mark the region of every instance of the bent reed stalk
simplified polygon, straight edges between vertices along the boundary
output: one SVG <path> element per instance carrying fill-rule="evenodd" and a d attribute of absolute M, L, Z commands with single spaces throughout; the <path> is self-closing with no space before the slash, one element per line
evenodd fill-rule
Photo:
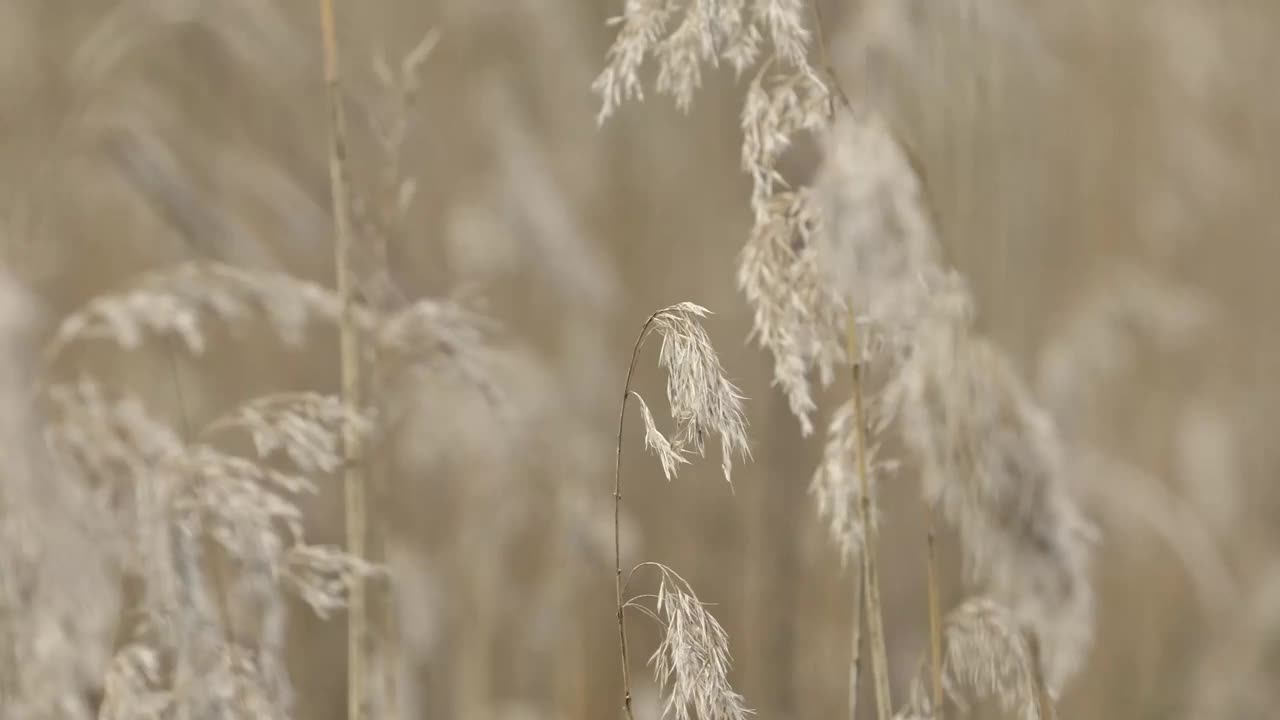
<path fill-rule="evenodd" d="M 620 540 L 621 478 L 621 461 L 625 415 L 628 400 L 631 393 L 630 386 L 638 360 L 640 349 L 654 321 L 663 310 L 651 314 L 642 327 L 634 346 L 625 381 L 619 414 L 616 453 L 614 493 L 614 538 L 615 560 L 615 585 L 617 605 L 617 619 L 620 647 L 624 710 L 628 720 L 634 720 L 633 714 L 624 609 Z"/>

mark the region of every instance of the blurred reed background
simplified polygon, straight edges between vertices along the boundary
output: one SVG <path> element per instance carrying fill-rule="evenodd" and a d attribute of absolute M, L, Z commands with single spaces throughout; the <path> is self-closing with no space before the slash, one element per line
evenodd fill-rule
<path fill-rule="evenodd" d="M 752 224 L 749 180 L 740 170 L 742 80 L 728 68 L 708 73 L 687 115 L 663 97 L 629 104 L 600 128 L 592 82 L 603 66 L 623 0 L 370 0 L 336 3 L 354 224 L 367 263 L 371 303 L 447 296 L 495 322 L 477 362 L 501 399 L 428 367 L 388 375 L 379 410 L 386 431 L 371 444 L 373 559 L 389 567 L 398 602 L 389 610 L 374 592 L 375 633 L 395 634 L 395 652 L 370 667 L 375 686 L 397 698 L 373 717 L 515 720 L 616 717 L 620 706 L 612 559 L 613 426 L 634 334 L 653 310 L 688 299 L 716 312 L 704 322 L 728 374 L 745 395 L 754 462 L 739 463 L 731 493 L 713 464 L 694 464 L 668 484 L 632 417 L 625 432 L 623 555 L 677 566 L 728 631 L 735 687 L 762 718 L 847 718 L 850 611 L 855 583 L 817 514 L 808 484 L 822 453 L 822 435 L 802 437 L 766 353 L 747 342 L 752 313 L 735 285 L 735 266 Z M 1096 628 L 1085 664 L 1060 695 L 1059 718 L 1271 718 L 1280 704 L 1280 574 L 1273 424 L 1280 416 L 1280 335 L 1272 311 L 1280 305 L 1280 93 L 1280 5 L 1266 1 L 825 0 L 820 3 L 832 65 L 848 93 L 876 101 L 929 191 L 947 261 L 970 280 L 980 329 L 1003 350 L 1069 438 L 1107 455 L 1107 466 L 1076 461 L 1067 483 L 1098 531 L 1093 559 Z M 91 375 L 136 397 L 173 427 L 198 428 L 251 397 L 282 391 L 337 392 L 337 333 L 322 326 L 295 349 L 254 323 L 211 331 L 198 357 L 152 341 L 132 351 L 86 342 L 44 366 L 39 356 L 62 316 L 144 272 L 201 259 L 333 285 L 332 217 L 326 161 L 329 131 L 317 4 L 301 0 L 6 0 L 0 4 L 0 243 L 5 274 L 6 357 L 52 384 Z M 889 661 L 895 695 L 903 698 L 929 641 L 923 504 L 910 471 L 881 484 L 880 560 Z M 87 699 L 80 710 L 17 713 L 12 693 L 5 717 L 59 717 L 98 711 L 108 660 L 123 644 L 135 586 L 112 570 L 88 591 L 61 576 L 85 556 L 39 555 L 57 567 L 44 585 L 101 617 L 87 628 L 54 621 L 44 632 L 73 638 Z M 285 649 L 295 718 L 345 717 L 345 615 L 325 620 L 291 602 Z M 342 479 L 334 474 L 300 502 L 309 537 L 343 543 Z M 658 717 L 658 691 L 641 664 L 660 640 L 657 631 L 635 621 L 632 658 L 638 717 Z M 968 595 L 954 532 L 939 535 L 942 607 Z M 807 180 L 819 165 L 820 145 L 803 141 L 780 161 L 788 175 Z M 0 606 L 7 643 L 33 622 L 15 589 Z M 1 519 L 19 539 L 45 520 L 12 496 Z M 658 399 L 663 380 L 649 348 L 636 375 L 640 394 Z M 843 377 L 816 397 L 822 419 L 849 395 Z"/>

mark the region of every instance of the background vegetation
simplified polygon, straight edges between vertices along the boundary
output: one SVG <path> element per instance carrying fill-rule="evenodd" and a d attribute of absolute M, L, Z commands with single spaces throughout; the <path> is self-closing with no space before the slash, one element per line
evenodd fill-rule
<path fill-rule="evenodd" d="M 740 169 L 742 95 L 751 76 L 709 68 L 687 114 L 661 96 L 626 105 L 601 127 L 592 83 L 603 68 L 622 0 L 372 0 L 336 4 L 359 302 L 394 316 L 423 297 L 466 310 L 461 330 L 430 314 L 431 360 L 379 374 L 378 430 L 369 440 L 371 556 L 391 577 L 371 576 L 373 717 L 503 719 L 614 717 L 621 705 L 613 583 L 612 468 L 619 395 L 636 332 L 653 310 L 689 300 L 716 312 L 702 322 L 744 403 L 754 462 L 738 463 L 731 493 L 714 462 L 692 464 L 668 484 L 654 458 L 641 455 L 642 424 L 627 422 L 622 554 L 675 566 L 724 626 L 734 657 L 733 686 L 763 718 L 846 716 L 854 578 L 817 513 L 809 482 L 822 457 L 824 419 L 850 395 L 844 374 L 817 394 L 819 432 L 803 438 L 767 353 L 748 341 L 753 312 L 736 287 L 736 264 L 752 225 L 750 180 Z M 829 0 L 819 3 L 831 67 L 850 96 L 873 101 L 927 189 L 945 261 L 969 280 L 976 322 L 1055 420 L 1073 460 L 1064 481 L 1093 527 L 1094 628 L 1087 658 L 1060 695 L 1059 718 L 1267 718 L 1279 702 L 1280 598 L 1273 428 L 1280 411 L 1277 263 L 1280 259 L 1279 5 L 1261 0 L 1126 2 Z M 337 393 L 340 364 L 333 297 L 289 305 L 306 294 L 291 285 L 245 312 L 275 319 L 201 324 L 203 353 L 188 353 L 172 331 L 131 348 L 78 339 L 50 356 L 61 321 L 93 298 L 134 286 L 142 272 L 210 261 L 333 287 L 334 253 L 328 166 L 330 122 L 317 4 L 298 0 L 7 0 L 0 5 L 0 348 L 5 356 L 1 522 L 7 560 L 0 624 L 10 654 L 0 697 L 8 717 L 91 717 L 106 703 L 110 659 L 130 643 L 150 587 L 129 564 L 131 515 L 114 516 L 122 486 L 97 479 L 55 482 L 44 445 L 70 406 L 27 397 L 87 377 L 141 403 L 189 445 L 203 427 L 254 397 L 283 392 Z M 891 684 L 903 698 L 929 645 L 924 508 L 910 465 L 879 485 L 881 586 Z M 345 717 L 345 614 L 321 620 L 294 596 L 279 643 L 294 718 Z M 319 461 L 316 492 L 295 500 L 311 543 L 344 544 L 342 473 Z M 640 664 L 661 640 L 656 628 L 635 621 L 631 652 L 637 717 L 658 717 L 660 693 Z M 957 534 L 944 525 L 938 538 L 941 604 L 947 610 L 969 595 Z M 228 583 L 224 635 L 261 640 L 265 599 Z M 778 163 L 785 175 L 807 182 L 828 150 L 803 137 Z M 655 402 L 665 382 L 650 346 L 632 387 Z M 209 577 L 236 576 L 234 551 L 209 551 Z M 127 323 L 106 309 L 104 334 L 118 339 Z M 295 344 L 284 339 L 313 315 L 321 319 Z M 253 456 L 251 444 L 231 437 L 217 447 Z M 173 328 L 185 321 L 172 314 L 142 325 Z"/>

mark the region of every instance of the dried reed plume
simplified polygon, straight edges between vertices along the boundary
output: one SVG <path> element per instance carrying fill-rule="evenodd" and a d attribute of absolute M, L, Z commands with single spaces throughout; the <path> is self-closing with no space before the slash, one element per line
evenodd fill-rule
<path fill-rule="evenodd" d="M 624 583 L 621 561 L 621 459 L 626 403 L 633 395 L 642 406 L 646 446 L 657 455 L 669 480 L 690 451 L 704 457 L 706 434 L 719 434 L 725 480 L 731 482 L 732 454 L 750 457 L 740 393 L 726 375 L 699 319 L 709 314 L 705 308 L 686 301 L 657 311 L 646 320 L 636 340 L 625 381 L 619 419 L 615 473 L 614 539 L 615 583 L 625 713 L 633 717 L 625 612 L 628 607 L 640 609 L 664 626 L 664 639 L 652 659 L 658 682 L 665 692 L 669 688 L 666 705 L 681 720 L 738 720 L 747 714 L 740 697 L 728 683 L 729 658 L 725 633 L 681 577 L 665 566 L 645 562 L 630 570 Z M 676 429 L 670 440 L 659 430 L 645 401 L 631 387 L 642 344 L 652 330 L 663 335 L 658 364 L 668 370 L 667 397 Z M 623 599 L 634 571 L 647 565 L 659 568 L 662 578 L 652 609 L 640 602 L 645 596 Z"/>
<path fill-rule="evenodd" d="M 944 651 L 941 670 L 946 699 L 967 716 L 973 702 L 985 699 L 994 699 L 1003 711 L 1026 720 L 1040 720 L 1052 717 L 1048 709 L 1042 710 L 1037 676 L 1035 652 L 1026 635 L 1003 607 L 987 599 L 977 598 L 967 601 L 948 614 L 944 624 L 943 639 Z M 895 714 L 897 720 L 940 718 L 942 709 L 926 689 L 928 680 L 916 678 L 908 705 Z"/>
<path fill-rule="evenodd" d="M 655 563 L 644 563 L 636 568 L 652 567 L 661 574 L 657 594 L 632 597 L 625 606 L 641 611 L 664 628 L 663 640 L 650 658 L 660 690 L 667 694 L 662 716 L 673 714 L 677 720 L 743 720 L 752 712 L 745 707 L 743 698 L 729 685 L 727 678 L 731 663 L 726 633 L 685 580 L 667 566 Z"/>
<path fill-rule="evenodd" d="M 367 433 L 370 421 L 335 398 L 308 393 L 278 395 L 251 401 L 186 440 L 131 399 L 113 399 L 90 378 L 42 389 L 55 414 L 44 432 L 48 448 L 117 499 L 117 511 L 130 518 L 132 561 L 125 569 L 143 581 L 142 619 L 108 677 L 104 711 L 109 717 L 132 717 L 136 713 L 215 714 L 219 716 L 287 717 L 292 703 L 283 657 L 285 616 L 282 591 L 289 589 L 323 616 L 346 605 L 352 589 L 374 570 L 364 559 L 304 542 L 297 494 L 318 492 L 316 477 L 343 466 L 339 438 L 345 428 Z M 137 347 L 150 334 L 178 338 L 193 354 L 205 350 L 207 315 L 228 321 L 264 318 L 281 337 L 299 342 L 309 318 L 334 316 L 334 301 L 329 292 L 283 276 L 256 274 L 214 264 L 197 263 L 146 275 L 134 289 L 95 298 L 65 318 L 43 353 L 47 369 L 71 343 L 102 338 L 127 349 Z M 208 443 L 216 436 L 240 428 L 250 433 L 257 457 L 233 456 Z M 231 577 L 208 571 L 210 542 L 240 570 Z M 257 628 L 237 627 L 232 607 L 243 606 Z M 264 463 L 277 454 L 300 472 L 282 472 Z M 257 639 L 252 646 L 235 639 L 240 631 Z M 370 335 L 380 325 L 365 317 Z"/>
<path fill-rule="evenodd" d="M 881 399 L 886 428 L 891 418 L 920 466 L 924 495 L 958 529 L 970 575 L 1021 622 L 1033 627 L 1044 648 L 1047 679 L 1055 695 L 1078 667 L 1091 635 L 1092 598 L 1088 573 L 1089 529 L 1068 486 L 1059 440 L 1052 423 L 1001 353 L 973 330 L 973 302 L 964 281 L 944 264 L 922 187 L 907 156 L 874 112 L 844 117 L 833 129 L 824 167 L 817 182 L 825 207 L 824 239 L 840 273 L 832 280 L 849 290 L 888 368 Z"/>
<path fill-rule="evenodd" d="M 621 27 L 594 88 L 603 100 L 599 121 L 607 120 L 624 100 L 644 99 L 640 70 L 649 57 L 658 64 L 656 88 L 687 111 L 701 82 L 702 65 L 729 64 L 739 74 L 756 67 L 742 107 L 742 167 L 752 179 L 753 230 L 739 262 L 738 280 L 755 313 L 753 336 L 775 356 L 775 381 L 784 388 L 806 434 L 813 429 L 808 417 L 815 408 L 806 375 L 816 367 L 824 384 L 833 379 L 835 366 L 844 359 L 843 331 L 845 312 L 842 299 L 819 281 L 818 263 L 809 243 L 816 220 L 806 191 L 791 191 L 776 163 L 800 134 L 821 129 L 829 122 L 832 95 L 820 71 L 808 62 L 811 32 L 805 27 L 804 2 L 793 0 L 673 3 L 630 0 L 623 15 L 611 22 Z"/>
<path fill-rule="evenodd" d="M 35 400 L 47 402 L 52 414 L 44 433 L 47 448 L 67 471 L 104 490 L 114 504 L 129 551 L 119 554 L 124 571 L 142 581 L 141 615 L 106 679 L 105 717 L 127 718 L 155 714 L 231 717 L 289 717 L 293 701 L 284 662 L 285 592 L 296 595 L 322 617 L 349 606 L 351 596 L 377 569 L 362 556 L 305 542 L 298 495 L 319 492 L 321 478 L 350 467 L 342 437 L 355 432 L 362 440 L 374 429 L 369 412 L 333 396 L 310 393 L 275 394 L 251 400 L 200 429 L 174 431 L 131 398 L 116 399 L 87 376 L 72 384 L 37 384 Z M 168 346 L 200 354 L 208 348 L 211 318 L 235 328 L 247 321 L 262 321 L 288 343 L 301 343 L 309 324 L 342 322 L 342 304 L 334 292 L 281 274 L 253 272 L 215 263 L 197 262 L 146 274 L 121 292 L 97 296 L 63 319 L 43 352 L 44 370 L 50 373 L 73 344 L 100 339 L 131 350 L 153 337 L 180 340 Z M 386 315 L 360 308 L 347 315 L 353 332 L 389 362 L 443 362 L 471 377 L 484 378 L 477 361 L 485 338 L 466 311 L 447 303 L 423 300 Z M 253 457 L 230 454 L 213 444 L 234 431 L 245 432 L 252 442 Z M 232 561 L 236 572 L 219 571 L 221 557 Z M 276 469 L 282 461 L 293 470 Z"/>
<path fill-rule="evenodd" d="M 203 435 L 245 426 L 258 440 L 255 458 L 236 456 L 202 443 L 189 444 L 134 399 L 114 399 L 86 377 L 73 385 L 55 385 L 47 391 L 54 415 L 45 432 L 47 447 L 117 499 L 113 511 L 128 519 L 129 560 L 123 569 L 142 581 L 141 621 L 119 654 L 107 682 L 104 710 L 108 717 L 128 718 L 151 713 L 237 717 L 288 717 L 292 701 L 283 658 L 286 611 L 281 594 L 288 589 L 322 616 L 345 606 L 352 586 L 376 569 L 338 549 L 306 543 L 296 496 L 320 490 L 314 475 L 339 464 L 336 448 L 339 428 L 348 421 L 343 413 L 315 414 L 316 406 L 332 406 L 338 401 L 310 396 L 276 397 L 266 403 L 275 410 L 264 416 L 261 403 L 251 403 L 208 426 Z M 209 571 L 209 542 L 238 569 L 231 577 Z M 239 627 L 229 612 L 233 604 L 251 611 L 256 628 Z M 299 472 L 277 470 L 262 463 L 272 454 L 284 455 Z M 236 639 L 240 631 L 256 639 L 252 645 Z M 368 426 L 363 418 L 350 419 L 358 427 Z"/>
<path fill-rule="evenodd" d="M 858 498 L 857 515 L 867 606 L 866 611 L 879 718 L 886 720 L 892 708 L 880 596 L 877 539 L 863 402 L 861 348 L 857 340 L 856 322 L 845 299 L 852 296 L 824 278 L 815 241 L 821 219 L 808 190 L 792 191 L 777 162 L 799 137 L 830 126 L 837 98 L 847 105 L 843 93 L 832 87 L 834 76 L 824 56 L 822 71 L 809 62 L 811 36 L 801 0 L 767 0 L 761 3 L 687 4 L 679 14 L 672 4 L 631 2 L 618 22 L 622 27 L 594 87 L 604 100 L 599 120 L 607 119 L 622 100 L 642 97 L 639 69 L 648 54 L 658 62 L 657 90 L 674 98 L 677 106 L 686 111 L 701 80 L 701 65 L 728 61 L 739 74 L 758 64 L 745 96 L 740 116 L 743 141 L 740 163 L 752 180 L 753 229 L 738 264 L 738 283 L 754 310 L 753 337 L 773 353 L 775 383 L 782 387 L 805 435 L 812 431 L 811 413 L 816 409 L 809 382 L 812 371 L 825 386 L 841 362 L 852 363 L 853 417 L 851 432 L 859 490 L 840 493 L 842 501 Z M 818 493 L 839 520 L 832 532 L 841 537 L 853 529 L 847 509 L 835 510 L 831 493 Z M 851 552 L 855 544 L 841 539 L 842 551 Z M 818 48 L 826 55 L 818 27 Z M 667 32 L 677 13 L 680 23 Z"/>
<path fill-rule="evenodd" d="M 657 88 L 686 110 L 701 81 L 700 66 L 729 60 L 740 73 L 763 56 L 743 105 L 743 166 L 751 177 L 755 225 L 739 268 L 739 282 L 755 310 L 754 336 L 775 353 L 775 375 L 807 434 L 814 405 L 805 379 L 812 368 L 825 384 L 841 360 L 854 364 L 853 402 L 835 416 L 825 457 L 812 486 L 845 556 L 866 545 L 868 616 L 881 718 L 890 711 L 878 597 L 872 476 L 885 468 L 872 459 L 877 435 L 896 423 L 920 465 L 926 502 L 930 509 L 928 554 L 935 702 L 941 694 L 940 627 L 932 515 L 935 506 L 959 529 L 970 573 L 1036 633 L 1045 648 L 1049 683 L 1055 694 L 1077 667 L 1089 634 L 1092 603 L 1087 575 L 1087 528 L 1064 484 L 1063 467 L 1053 427 L 1000 354 L 972 331 L 973 304 L 963 280 L 943 263 L 933 217 L 917 170 L 877 112 L 844 98 L 833 123 L 836 98 L 829 79 L 807 61 L 809 39 L 798 2 L 678 6 L 631 2 L 596 88 L 603 98 L 602 121 L 625 99 L 642 97 L 639 69 L 648 55 L 659 63 Z M 790 190 L 776 163 L 797 135 L 826 131 L 824 163 L 812 190 Z M 887 378 L 871 402 L 876 418 L 865 417 L 863 365 L 872 360 L 885 365 Z M 680 460 L 654 435 L 650 444 L 664 457 L 664 469 L 671 473 Z M 762 55 L 763 38 L 772 39 L 773 54 Z M 847 348 L 840 348 L 841 330 L 847 328 Z"/>
<path fill-rule="evenodd" d="M 120 519 L 113 513 L 105 495 L 89 484 L 75 466 L 45 446 L 39 433 L 44 418 L 40 407 L 26 401 L 39 366 L 29 350 L 34 340 L 38 306 L 29 292 L 7 273 L 0 273 L 0 436 L 4 459 L 0 477 L 0 654 L 0 704 L 8 718 L 57 717 L 88 720 L 94 712 L 91 694 L 102 685 L 102 670 L 110 663 L 111 640 L 123 601 L 120 590 L 121 567 L 127 557 Z"/>
<path fill-rule="evenodd" d="M 305 341 L 310 326 L 319 323 L 337 326 L 342 319 L 342 302 L 333 290 L 280 273 L 259 272 L 209 261 L 195 261 L 143 274 L 118 291 L 98 295 L 64 317 L 44 351 L 45 367 L 52 367 L 71 343 L 95 340 L 109 341 L 125 350 L 139 348 L 149 337 L 177 339 L 191 354 L 203 354 L 209 343 L 206 326 L 209 318 L 224 322 L 232 332 L 249 320 L 265 321 L 274 334 L 293 347 Z M 358 306 L 352 309 L 351 324 L 367 346 L 374 349 L 385 373 L 408 364 L 443 365 L 491 393 L 499 392 L 486 377 L 481 360 L 492 323 L 452 301 L 424 298 L 386 314 Z"/>

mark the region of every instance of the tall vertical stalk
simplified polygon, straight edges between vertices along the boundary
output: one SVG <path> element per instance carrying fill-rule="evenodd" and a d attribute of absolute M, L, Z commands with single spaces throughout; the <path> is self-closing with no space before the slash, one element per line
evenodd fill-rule
<path fill-rule="evenodd" d="M 878 573 L 875 556 L 878 535 L 870 505 L 870 480 L 866 457 L 866 425 L 862 401 L 862 365 L 859 361 L 856 322 L 851 303 L 847 335 L 848 351 L 852 365 L 853 397 L 855 409 L 855 438 L 861 498 L 859 512 L 863 528 L 862 570 L 855 581 L 852 616 L 851 650 L 849 672 L 849 719 L 855 720 L 861 671 L 861 625 L 864 615 L 868 623 L 873 677 L 877 701 L 877 717 L 881 720 L 888 720 L 892 707 L 889 691 L 883 621 L 880 607 Z M 831 85 L 834 96 L 829 105 L 830 120 L 834 122 L 837 104 L 847 110 L 853 107 L 839 81 L 825 41 L 822 15 L 818 0 L 810 0 L 809 4 L 820 61 Z"/>
<path fill-rule="evenodd" d="M 623 692 L 624 709 L 628 720 L 634 720 L 628 658 L 628 647 L 625 623 L 620 542 L 621 472 L 621 459 L 625 413 L 630 392 L 630 386 L 638 359 L 639 350 L 650 327 L 662 310 L 651 315 L 644 324 L 635 342 L 623 390 L 623 395 L 619 415 L 616 453 L 614 503 L 615 583 Z"/>
<path fill-rule="evenodd" d="M 336 284 L 341 303 L 340 334 L 341 394 L 349 418 L 355 418 L 361 410 L 360 350 L 355 321 L 354 277 L 350 262 L 352 246 L 346 172 L 346 127 L 341 95 L 333 0 L 320 0 L 320 9 L 325 81 L 330 115 L 330 137 L 328 159 L 335 237 Z M 348 418 L 343 428 L 345 511 L 347 551 L 353 556 L 362 559 L 366 557 L 366 488 L 361 465 L 362 455 L 361 441 L 354 423 Z M 347 720 L 363 720 L 366 714 L 365 663 L 364 651 L 367 628 L 365 587 L 363 577 L 353 578 L 348 602 L 347 697 Z"/>
<path fill-rule="evenodd" d="M 848 714 L 849 720 L 857 720 L 857 704 L 860 685 L 862 660 L 861 654 L 862 634 L 863 599 L 865 595 L 865 578 L 860 566 L 854 570 L 854 585 L 851 634 L 850 641 L 851 649 L 849 665 L 849 687 Z"/>
<path fill-rule="evenodd" d="M 863 398 L 863 364 L 860 360 L 855 314 L 851 307 L 847 330 L 847 348 L 852 367 L 852 390 L 855 420 L 854 428 L 858 478 L 860 486 L 859 511 L 863 534 L 863 546 L 862 555 L 866 605 L 864 613 L 867 624 L 872 673 L 877 703 L 877 717 L 881 720 L 889 720 L 892 709 L 879 581 L 878 550 L 878 531 L 872 505 L 872 492 L 867 454 L 866 421 Z"/>
<path fill-rule="evenodd" d="M 927 575 L 930 642 L 930 671 L 932 704 L 935 720 L 941 720 L 944 716 L 942 674 L 942 651 L 941 628 L 940 593 L 936 552 L 936 510 L 934 504 L 930 503 L 926 512 L 927 532 Z"/>

